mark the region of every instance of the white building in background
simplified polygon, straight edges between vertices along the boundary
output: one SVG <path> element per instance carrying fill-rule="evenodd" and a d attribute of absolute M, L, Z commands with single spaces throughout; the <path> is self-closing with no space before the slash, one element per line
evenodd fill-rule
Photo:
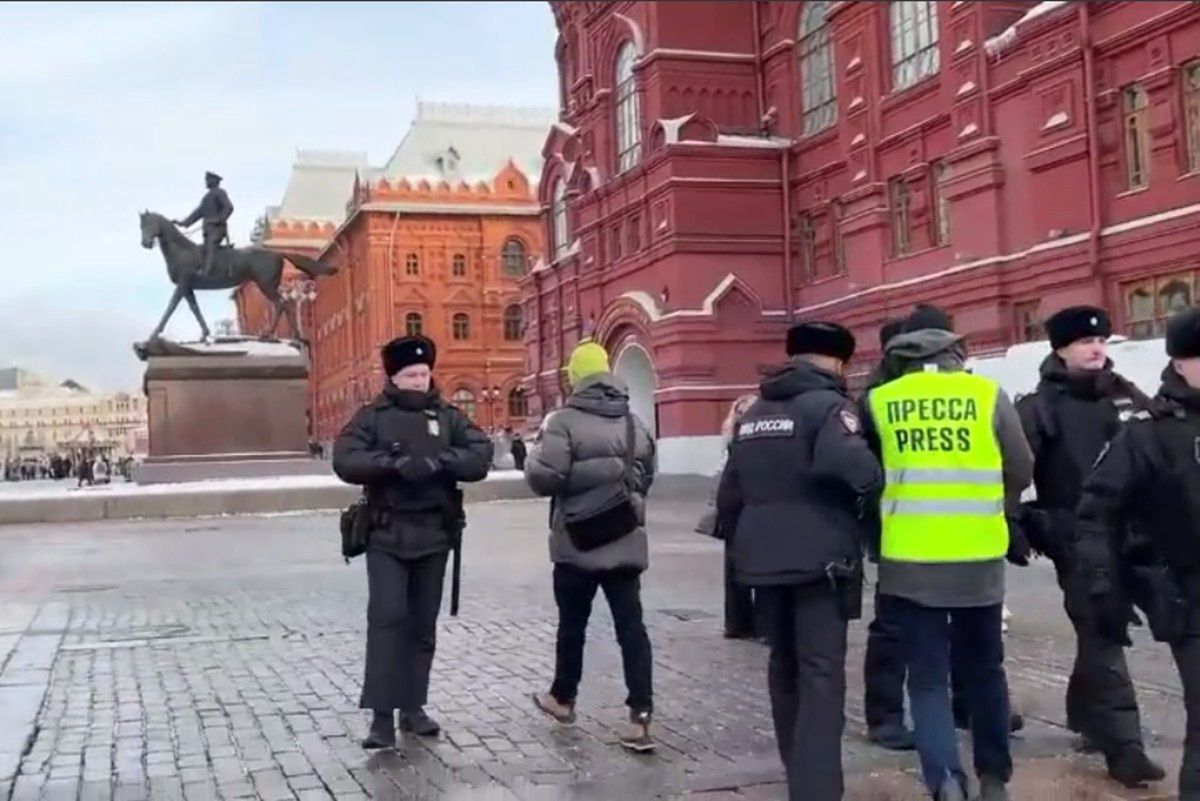
<path fill-rule="evenodd" d="M 133 456 L 147 451 L 148 430 L 145 397 L 123 393 L 94 393 L 71 379 L 55 385 L 37 374 L 20 368 L 0 369 L 0 459 L 33 458 L 58 454 L 65 456 L 84 450 L 99 451 L 114 457 Z"/>

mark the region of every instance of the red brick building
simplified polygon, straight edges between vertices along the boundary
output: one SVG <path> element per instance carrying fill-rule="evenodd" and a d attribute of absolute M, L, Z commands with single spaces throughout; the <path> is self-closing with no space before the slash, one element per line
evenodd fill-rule
<path fill-rule="evenodd" d="M 541 109 L 419 103 L 413 124 L 383 167 L 356 166 L 348 183 L 339 178 L 312 184 L 312 195 L 322 197 L 336 221 L 330 226 L 287 212 L 287 194 L 279 211 L 268 215 L 268 245 L 292 248 L 298 237 L 310 233 L 323 239 L 315 254 L 338 269 L 337 275 L 317 279 L 310 326 L 313 436 L 324 442 L 334 438 L 349 416 L 384 385 L 378 351 L 388 340 L 406 333 L 423 333 L 437 341 L 439 352 L 435 376 L 443 394 L 484 427 L 524 426 L 528 405 L 522 381 L 524 321 L 518 283 L 543 245 L 536 187 L 541 166 L 540 148 L 555 114 Z"/>
<path fill-rule="evenodd" d="M 715 461 L 719 420 L 733 397 L 754 387 L 762 366 L 780 360 L 783 331 L 792 319 L 832 319 L 852 326 L 860 340 L 858 369 L 877 358 L 878 327 L 922 300 L 946 306 L 976 353 L 1039 336 L 1039 319 L 1067 303 L 1094 302 L 1110 307 L 1121 330 L 1137 337 L 1154 333 L 1171 309 L 1194 302 L 1200 268 L 1200 2 L 1072 2 L 979 1 L 809 2 L 554 2 L 562 114 L 545 143 L 540 184 L 548 252 L 526 282 L 526 381 L 540 410 L 561 399 L 559 367 L 575 340 L 591 333 L 608 346 L 641 414 L 657 424 L 664 470 L 688 471 Z"/>

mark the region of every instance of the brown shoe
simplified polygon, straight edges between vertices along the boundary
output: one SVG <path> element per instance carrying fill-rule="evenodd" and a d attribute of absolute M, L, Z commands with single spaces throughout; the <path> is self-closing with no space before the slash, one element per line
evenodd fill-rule
<path fill-rule="evenodd" d="M 576 717 L 573 705 L 560 703 L 551 693 L 533 693 L 532 699 L 536 707 L 544 713 L 550 716 L 560 723 L 565 724 L 572 724 L 576 722 Z"/>
<path fill-rule="evenodd" d="M 637 711 L 631 710 L 629 721 L 626 728 L 622 733 L 620 739 L 621 745 L 627 749 L 639 753 L 647 753 L 655 750 L 655 744 L 649 732 L 649 728 L 651 720 L 651 713 L 647 711 Z"/>

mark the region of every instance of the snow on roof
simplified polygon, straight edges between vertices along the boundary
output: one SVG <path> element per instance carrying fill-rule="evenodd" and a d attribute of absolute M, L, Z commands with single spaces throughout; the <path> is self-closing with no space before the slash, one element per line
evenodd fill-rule
<path fill-rule="evenodd" d="M 985 42 L 984 47 L 988 55 L 995 56 L 999 55 L 1013 44 L 1018 38 L 1019 29 L 1021 25 L 1067 5 L 1072 0 L 1045 0 L 1031 7 L 1022 17 L 999 34 L 988 38 Z"/>
<path fill-rule="evenodd" d="M 327 221 L 337 223 L 345 218 L 346 206 L 351 197 L 356 173 L 367 168 L 367 154 L 361 152 L 302 150 L 297 152 L 281 203 L 267 212 L 270 219 Z"/>
<path fill-rule="evenodd" d="M 390 181 L 401 179 L 458 182 L 490 181 L 511 159 L 534 186 L 542 168 L 542 148 L 551 127 L 556 121 L 557 111 L 547 108 L 539 108 L 432 103 L 419 101 L 416 116 L 411 127 L 381 171 L 382 175 Z"/>

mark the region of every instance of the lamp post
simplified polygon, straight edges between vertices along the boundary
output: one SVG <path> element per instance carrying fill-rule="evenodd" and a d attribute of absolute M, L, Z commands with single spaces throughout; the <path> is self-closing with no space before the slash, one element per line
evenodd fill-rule
<path fill-rule="evenodd" d="M 306 338 L 303 330 L 304 310 L 305 305 L 313 302 L 316 297 L 316 282 L 310 279 L 290 281 L 286 286 L 281 288 L 280 293 L 284 299 L 292 304 L 295 311 L 298 330 L 293 332 L 295 338 L 302 341 Z"/>
<path fill-rule="evenodd" d="M 489 414 L 489 425 L 494 430 L 497 426 L 496 414 L 494 404 L 499 399 L 501 391 L 498 386 L 493 385 L 490 389 L 485 388 L 482 392 L 484 398 L 487 403 Z"/>

